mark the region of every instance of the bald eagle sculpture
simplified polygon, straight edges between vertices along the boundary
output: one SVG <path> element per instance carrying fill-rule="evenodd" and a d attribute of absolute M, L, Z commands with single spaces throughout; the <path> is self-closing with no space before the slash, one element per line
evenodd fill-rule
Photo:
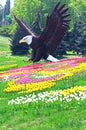
<path fill-rule="evenodd" d="M 64 36 L 67 31 L 69 27 L 69 21 L 70 21 L 68 17 L 69 17 L 68 8 L 65 8 L 66 5 L 59 2 L 55 7 L 51 14 L 49 15 L 51 16 L 47 16 L 46 24 L 41 34 L 39 35 L 41 36 L 36 36 L 21 20 L 14 15 L 14 17 L 16 21 L 20 26 L 27 34 L 27 36 L 20 40 L 20 43 L 25 42 L 32 48 L 32 55 L 31 59 L 33 62 L 37 62 L 42 58 L 49 61 L 54 62 L 58 61 L 59 60 L 52 56 L 52 55 L 55 51 L 56 49 L 59 45 Z"/>

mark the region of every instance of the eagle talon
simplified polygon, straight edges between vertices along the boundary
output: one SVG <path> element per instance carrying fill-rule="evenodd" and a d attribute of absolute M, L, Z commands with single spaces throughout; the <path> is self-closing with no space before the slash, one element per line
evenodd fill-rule
<path fill-rule="evenodd" d="M 34 61 L 30 59 L 27 61 L 32 62 Z"/>

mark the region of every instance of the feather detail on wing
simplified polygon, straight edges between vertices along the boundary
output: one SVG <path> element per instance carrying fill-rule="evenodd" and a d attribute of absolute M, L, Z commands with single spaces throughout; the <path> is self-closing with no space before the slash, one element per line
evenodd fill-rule
<path fill-rule="evenodd" d="M 15 20 L 18 24 L 27 34 L 28 35 L 32 35 L 33 37 L 37 37 L 36 36 L 24 23 L 18 18 L 13 14 L 13 16 Z"/>
<path fill-rule="evenodd" d="M 48 51 L 51 55 L 56 49 L 59 44 L 63 38 L 65 34 L 69 27 L 69 25 L 68 25 L 70 20 L 68 19 L 69 15 L 67 12 L 68 12 L 68 8 L 65 8 L 65 4 L 60 4 L 60 1 L 55 7 L 51 15 L 47 17 L 46 24 L 44 29 L 39 38 L 39 39 L 43 41 L 46 46 L 48 50 Z"/>

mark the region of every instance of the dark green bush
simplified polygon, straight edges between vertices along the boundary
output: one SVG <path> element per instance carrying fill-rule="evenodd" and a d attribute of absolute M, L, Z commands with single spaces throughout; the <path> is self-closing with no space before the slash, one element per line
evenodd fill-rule
<path fill-rule="evenodd" d="M 29 46 L 25 43 L 20 44 L 19 41 L 21 39 L 25 36 L 28 35 L 18 26 L 16 29 L 16 30 L 14 34 L 11 38 L 11 43 L 10 48 L 13 55 L 21 55 L 28 54 L 28 52 Z"/>

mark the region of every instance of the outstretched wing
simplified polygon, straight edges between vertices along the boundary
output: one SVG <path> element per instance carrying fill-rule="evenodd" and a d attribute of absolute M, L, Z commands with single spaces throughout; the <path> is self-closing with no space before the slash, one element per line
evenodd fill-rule
<path fill-rule="evenodd" d="M 68 8 L 65 8 L 65 4 L 60 4 L 60 1 L 55 7 L 51 15 L 47 17 L 47 19 L 45 27 L 39 38 L 39 39 L 43 41 L 46 46 L 48 50 L 48 51 L 51 55 L 56 49 L 59 44 L 63 38 L 65 34 L 68 29 L 69 25 L 68 25 L 70 20 L 68 19 L 69 15 L 67 12 L 68 12 Z"/>
<path fill-rule="evenodd" d="M 36 47 L 37 45 L 37 47 L 43 45 L 47 46 L 46 47 L 46 48 L 51 55 L 56 49 L 59 44 L 63 38 L 65 34 L 68 29 L 69 25 L 69 21 L 70 21 L 68 18 L 69 14 L 68 13 L 68 8 L 65 8 L 65 4 L 60 4 L 60 1 L 55 7 L 50 16 L 47 17 L 46 23 L 45 27 L 43 31 L 38 38 L 22 21 L 14 15 L 14 17 L 16 21 L 20 26 L 27 34 L 27 35 L 31 35 L 33 36 L 33 40 L 31 45 Z"/>
<path fill-rule="evenodd" d="M 15 19 L 18 24 L 27 34 L 28 35 L 32 35 L 33 37 L 37 37 L 36 36 L 24 23 L 18 18 L 13 14 L 14 19 Z"/>

